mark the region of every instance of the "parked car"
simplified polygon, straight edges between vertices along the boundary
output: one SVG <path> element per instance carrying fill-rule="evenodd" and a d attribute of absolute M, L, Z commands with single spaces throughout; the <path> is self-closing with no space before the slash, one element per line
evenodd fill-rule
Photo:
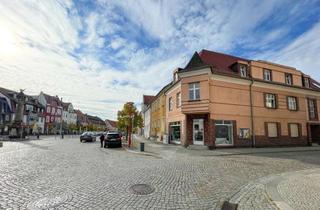
<path fill-rule="evenodd" d="M 93 142 L 96 141 L 96 138 L 92 132 L 84 132 L 80 137 L 80 142 L 85 142 L 89 141 Z"/>
<path fill-rule="evenodd" d="M 121 134 L 120 134 L 117 132 L 108 132 L 106 136 L 105 143 L 105 145 L 109 148 L 111 146 L 115 146 L 122 147 Z"/>

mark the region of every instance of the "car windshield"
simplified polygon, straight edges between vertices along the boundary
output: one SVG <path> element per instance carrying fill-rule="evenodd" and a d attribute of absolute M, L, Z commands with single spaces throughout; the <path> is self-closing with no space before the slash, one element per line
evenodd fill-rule
<path fill-rule="evenodd" d="M 115 138 L 120 138 L 120 135 L 118 134 L 109 134 L 106 136 L 110 139 Z"/>
<path fill-rule="evenodd" d="M 82 135 L 82 136 L 87 135 L 87 132 L 84 132 Z"/>

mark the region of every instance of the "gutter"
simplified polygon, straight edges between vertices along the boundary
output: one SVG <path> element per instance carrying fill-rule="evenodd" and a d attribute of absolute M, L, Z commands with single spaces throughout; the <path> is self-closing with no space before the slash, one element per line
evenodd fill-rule
<path fill-rule="evenodd" d="M 252 143 L 252 147 L 255 147 L 256 145 L 256 140 L 255 136 L 254 123 L 253 102 L 252 91 L 252 87 L 254 83 L 254 79 L 252 78 L 251 77 L 250 90 L 250 110 L 251 126 L 251 133 Z"/>

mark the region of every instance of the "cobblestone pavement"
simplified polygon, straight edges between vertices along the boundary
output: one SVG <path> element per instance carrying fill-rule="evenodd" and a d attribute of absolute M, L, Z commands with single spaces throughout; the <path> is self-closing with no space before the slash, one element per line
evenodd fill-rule
<path fill-rule="evenodd" d="M 297 170 L 319 168 L 320 160 L 320 152 L 302 152 L 296 153 L 225 156 L 217 157 L 195 155 L 191 152 L 186 151 L 182 152 L 175 145 L 169 148 L 159 145 L 159 156 L 146 156 L 127 152 L 122 149 L 105 149 L 99 148 L 99 142 L 91 143 L 80 143 L 77 138 L 70 138 L 60 139 L 48 138 L 41 140 L 18 142 L 4 142 L 4 147 L 0 149 L 0 209 L 218 209 L 222 201 L 230 199 L 246 185 L 257 179 L 271 175 Z M 131 186 L 137 184 L 147 184 L 151 186 L 151 194 L 145 195 L 134 194 Z M 248 202 L 251 206 L 259 202 L 266 205 L 270 203 L 266 196 L 255 198 L 253 193 Z M 258 186 L 256 190 L 263 192 Z"/>

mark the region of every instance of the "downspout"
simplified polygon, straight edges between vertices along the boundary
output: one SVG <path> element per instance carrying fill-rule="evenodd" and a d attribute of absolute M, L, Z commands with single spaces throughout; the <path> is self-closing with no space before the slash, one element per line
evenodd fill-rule
<path fill-rule="evenodd" d="M 252 147 L 255 147 L 256 145 L 255 131 L 254 126 L 254 121 L 253 108 L 253 104 L 252 89 L 252 85 L 254 84 L 254 80 L 255 79 L 251 78 L 250 89 L 250 109 L 251 125 L 251 132 L 252 138 L 251 136 L 252 140 Z"/>

